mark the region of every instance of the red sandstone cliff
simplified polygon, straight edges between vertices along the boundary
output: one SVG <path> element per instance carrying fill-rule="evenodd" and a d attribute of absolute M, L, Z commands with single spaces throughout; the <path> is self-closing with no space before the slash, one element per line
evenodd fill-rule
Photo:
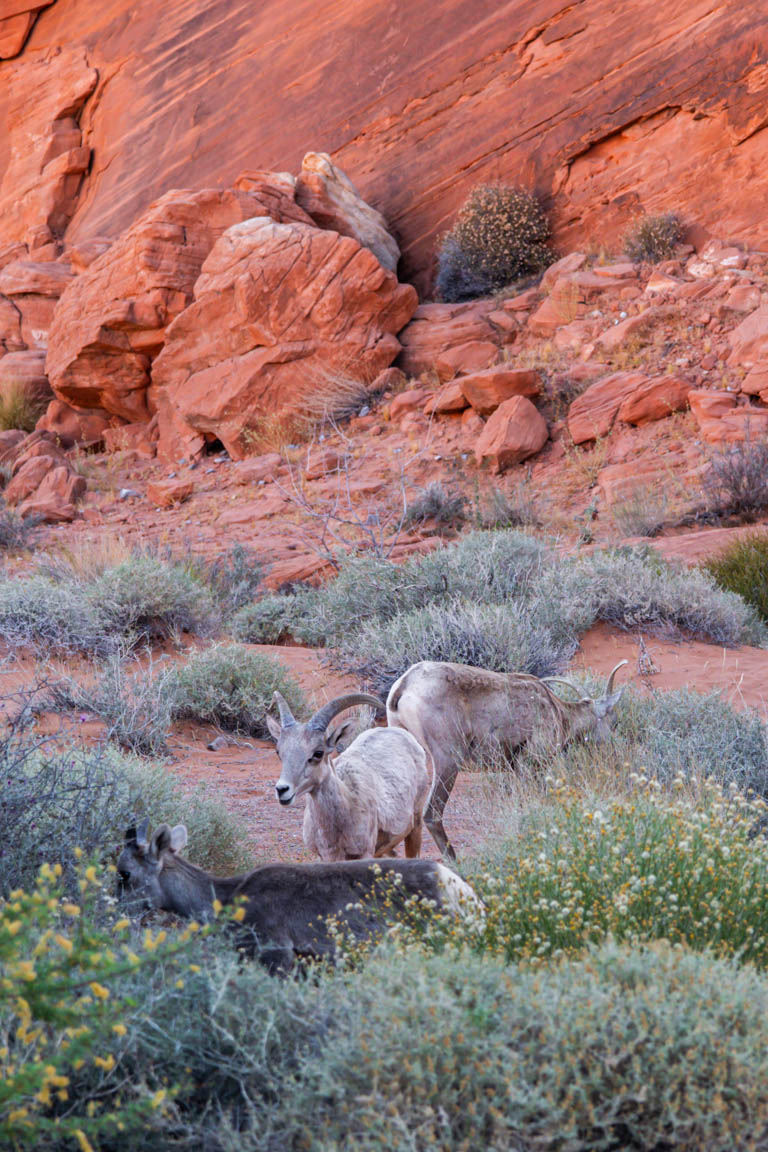
<path fill-rule="evenodd" d="M 534 186 L 551 201 L 558 243 L 564 250 L 577 242 L 610 240 L 636 211 L 671 208 L 720 235 L 768 243 L 763 203 L 768 152 L 768 36 L 764 0 L 630 0 L 443 0 L 433 5 L 394 0 L 344 0 L 327 6 L 300 0 L 288 7 L 280 0 L 168 0 L 161 6 L 114 0 L 58 0 L 35 16 L 34 0 L 7 0 L 0 8 L 0 48 L 13 57 L 0 63 L 0 248 L 21 238 L 44 246 L 46 227 L 72 244 L 121 233 L 148 204 L 172 187 L 229 187 L 244 168 L 296 169 L 308 149 L 330 152 L 372 204 L 384 213 L 403 247 L 402 277 L 426 286 L 435 242 L 473 183 L 498 177 Z"/>

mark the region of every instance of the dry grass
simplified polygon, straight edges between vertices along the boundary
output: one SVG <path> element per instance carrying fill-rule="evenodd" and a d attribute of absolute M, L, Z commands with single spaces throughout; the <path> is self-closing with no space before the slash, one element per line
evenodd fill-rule
<path fill-rule="evenodd" d="M 48 399 L 32 397 L 22 383 L 12 380 L 0 384 L 0 431 L 17 429 L 28 433 L 33 431 L 38 420 L 44 412 L 48 403 Z"/>

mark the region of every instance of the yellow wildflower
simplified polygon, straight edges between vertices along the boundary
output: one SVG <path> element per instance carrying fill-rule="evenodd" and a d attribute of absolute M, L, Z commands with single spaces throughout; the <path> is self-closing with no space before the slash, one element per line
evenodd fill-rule
<path fill-rule="evenodd" d="M 104 1000 L 108 999 L 110 994 L 108 989 L 101 984 L 95 981 L 90 982 L 89 986 L 94 995 L 99 999 Z"/>
<path fill-rule="evenodd" d="M 68 901 L 62 903 L 61 907 L 63 912 L 67 915 L 72 916 L 80 916 L 80 906 Z"/>
<path fill-rule="evenodd" d="M 79 1145 L 81 1152 L 95 1152 L 92 1145 L 85 1134 L 81 1129 L 76 1129 L 74 1133 Z"/>
<path fill-rule="evenodd" d="M 127 1029 L 125 1025 L 121 1023 L 116 1023 L 118 1024 L 113 1025 L 112 1031 L 116 1033 L 119 1036 L 123 1036 L 127 1034 Z"/>

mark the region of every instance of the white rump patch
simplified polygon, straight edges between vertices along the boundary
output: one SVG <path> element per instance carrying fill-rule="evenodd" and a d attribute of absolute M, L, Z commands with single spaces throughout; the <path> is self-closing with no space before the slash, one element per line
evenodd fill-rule
<path fill-rule="evenodd" d="M 454 872 L 443 864 L 436 864 L 438 876 L 438 885 L 441 895 L 444 909 L 456 915 L 481 915 L 483 911 L 482 903 L 470 885 Z"/>

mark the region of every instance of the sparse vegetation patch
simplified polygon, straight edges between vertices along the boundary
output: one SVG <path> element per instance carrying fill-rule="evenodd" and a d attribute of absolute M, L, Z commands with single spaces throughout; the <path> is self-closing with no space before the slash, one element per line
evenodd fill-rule
<path fill-rule="evenodd" d="M 646 214 L 640 217 L 629 227 L 624 237 L 624 251 L 633 260 L 654 263 L 669 259 L 674 255 L 676 247 L 682 240 L 682 222 L 676 213 L 669 212 L 658 214 Z"/>

